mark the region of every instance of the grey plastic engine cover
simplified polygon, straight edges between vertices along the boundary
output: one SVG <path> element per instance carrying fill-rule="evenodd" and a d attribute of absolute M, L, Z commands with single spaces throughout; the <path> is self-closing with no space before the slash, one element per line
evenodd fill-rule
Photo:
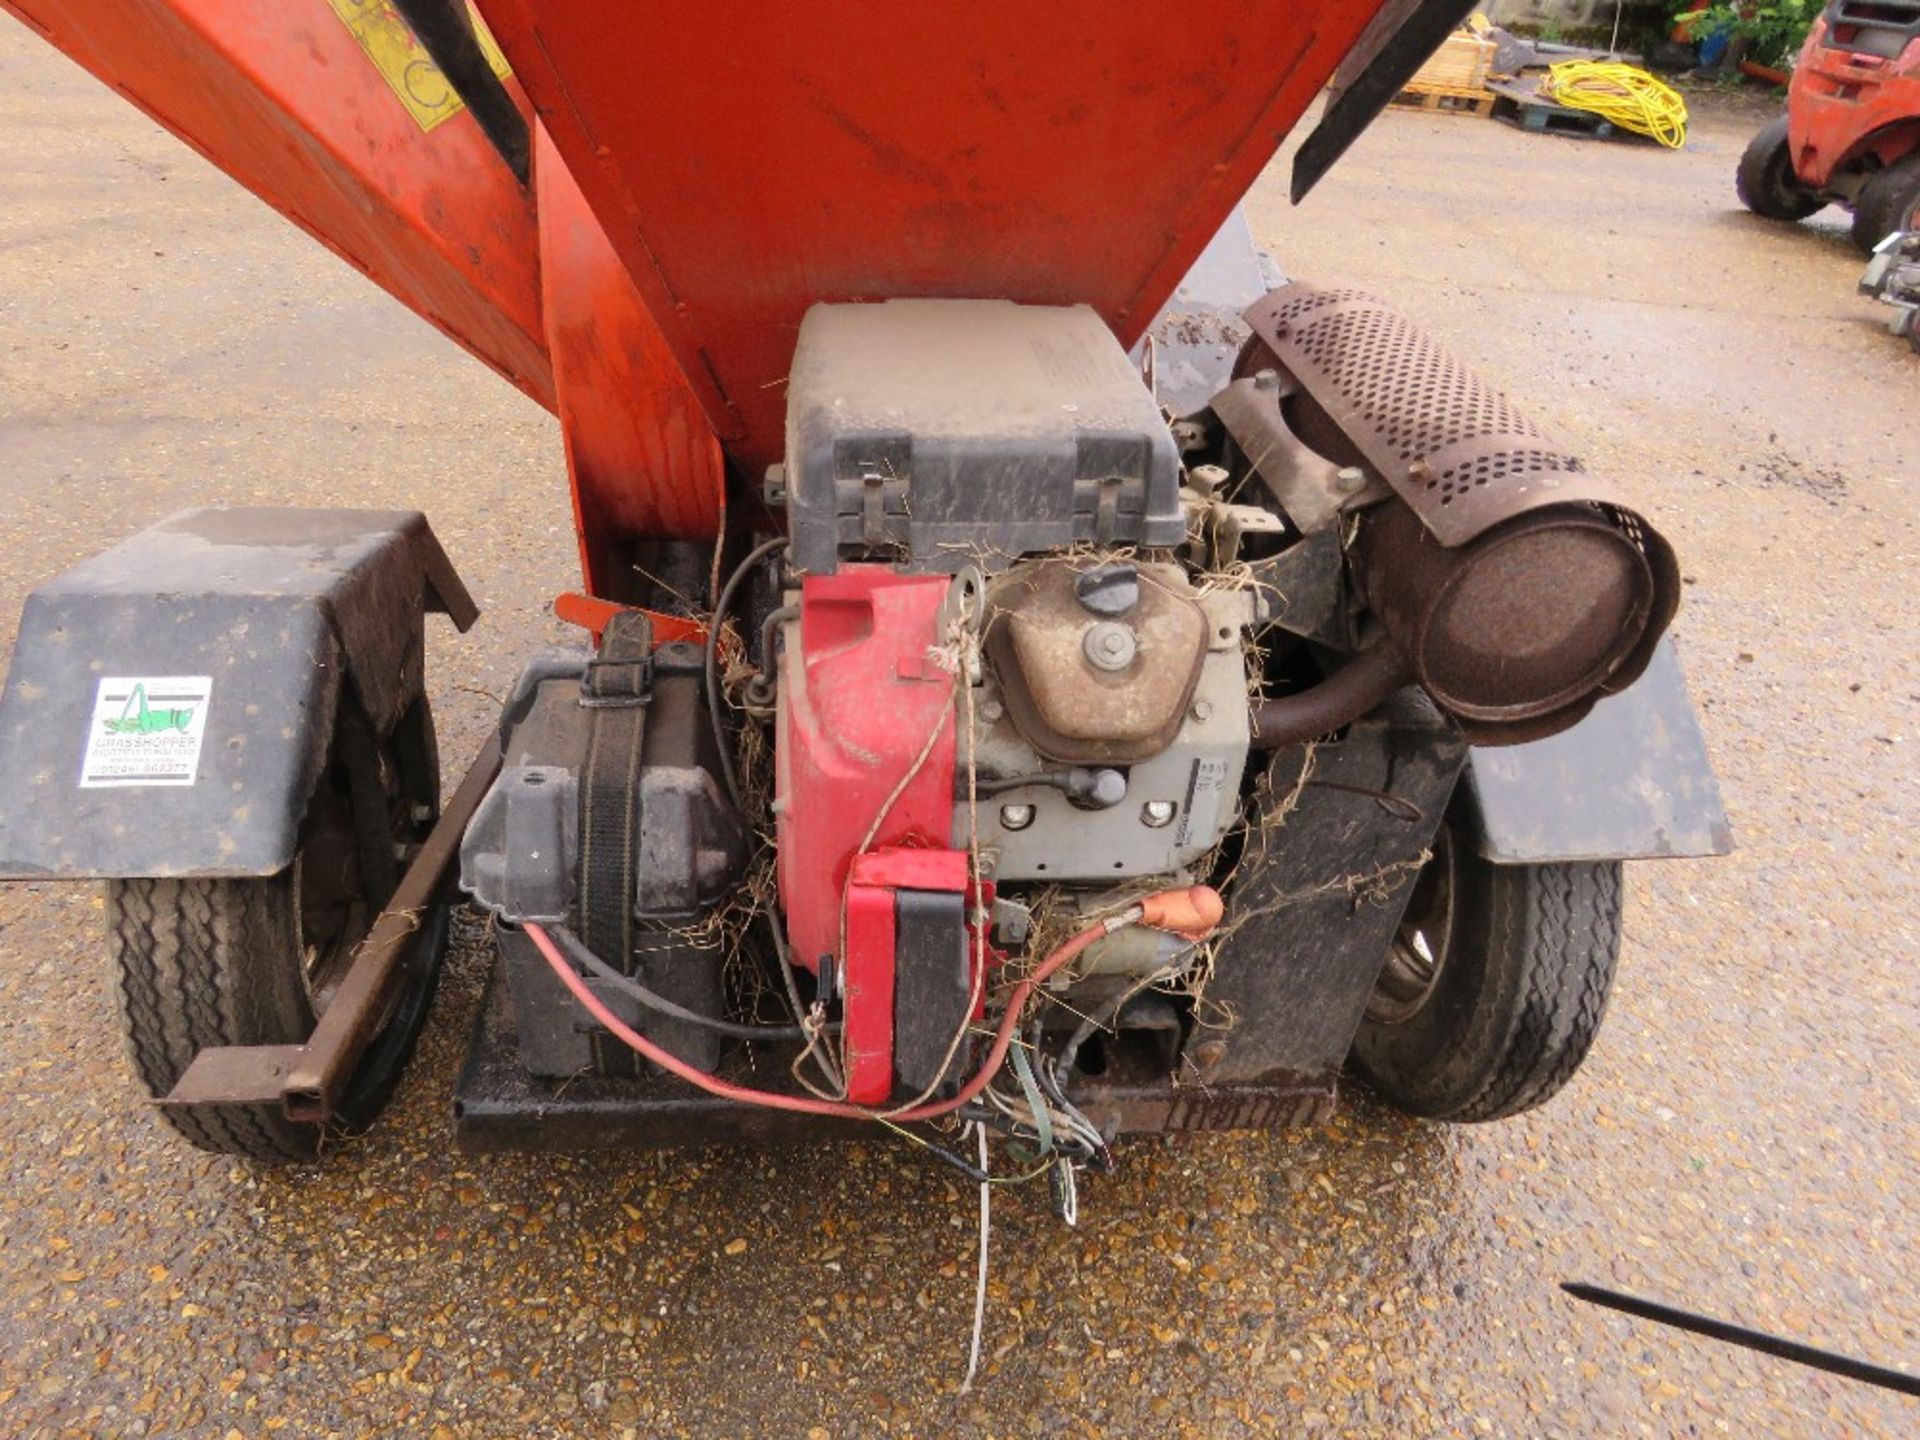
<path fill-rule="evenodd" d="M 843 556 L 869 555 L 905 561 L 911 570 L 952 572 L 968 561 L 994 570 L 1018 557 L 1084 542 L 1169 547 L 1185 540 L 1178 453 L 1154 399 L 1112 333 L 1091 308 L 1026 306 L 998 300 L 892 300 L 866 305 L 815 305 L 802 322 L 788 386 L 785 486 L 794 561 L 803 571 L 830 574 Z"/>

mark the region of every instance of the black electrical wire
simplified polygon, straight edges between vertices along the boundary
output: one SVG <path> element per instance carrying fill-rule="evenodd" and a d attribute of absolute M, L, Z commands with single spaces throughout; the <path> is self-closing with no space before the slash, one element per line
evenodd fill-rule
<path fill-rule="evenodd" d="M 742 807 L 742 795 L 731 743 L 724 722 L 717 661 L 719 637 L 737 590 L 759 562 L 787 545 L 787 537 L 775 537 L 754 548 L 731 573 L 720 591 L 708 626 L 704 652 L 704 665 L 707 703 L 725 787 L 736 808 Z"/>
<path fill-rule="evenodd" d="M 1037 1080 L 1042 1090 L 1050 1100 L 1064 1109 L 1079 1113 L 1067 1097 L 1060 1076 L 1064 1074 L 1063 1065 L 1070 1069 L 1074 1056 L 1063 1053 L 1064 1059 L 1042 1056 L 1042 1062 L 1034 1067 Z M 1034 1045 L 1036 1053 L 1040 1051 L 1038 1029 L 1036 1025 Z"/>
<path fill-rule="evenodd" d="M 982 797 L 993 797 L 1011 790 L 1030 786 L 1055 788 L 1063 791 L 1067 788 L 1069 771 L 1059 769 L 1002 776 L 976 776 L 974 780 L 976 794 Z M 966 777 L 963 775 L 956 778 L 963 783 Z"/>
<path fill-rule="evenodd" d="M 739 1024 L 700 1014 L 657 994 L 629 976 L 624 975 L 592 952 L 566 926 L 545 926 L 569 958 L 648 1008 L 666 1016 L 733 1038 L 752 1041 L 805 1040 L 807 1034 L 799 1025 L 777 1026 Z"/>
<path fill-rule="evenodd" d="M 761 623 L 759 652 L 761 657 L 761 672 L 748 686 L 749 703 L 771 703 L 774 695 L 773 684 L 775 633 L 782 624 L 798 619 L 801 613 L 798 606 L 783 605 L 769 612 Z"/>
<path fill-rule="evenodd" d="M 1037 1082 L 1049 1100 L 1096 1135 L 1100 1133 L 1099 1129 L 1066 1095 L 1062 1077 L 1068 1074 L 1080 1043 L 1084 1043 L 1084 1037 L 1077 1038 L 1071 1051 L 1063 1051 L 1061 1060 L 1046 1056 L 1040 1048 L 1041 1027 L 1037 1021 L 1033 1031 L 1033 1047 L 1040 1060 L 1034 1067 Z M 1113 1168 L 1112 1152 L 1104 1141 L 1098 1151 L 1090 1152 L 1086 1158 L 1096 1169 L 1109 1174 Z M 1127 997 L 1123 995 L 1120 1008 L 1124 1007 Z"/>
<path fill-rule="evenodd" d="M 951 1150 L 922 1135 L 907 1131 L 899 1132 L 944 1163 L 959 1171 L 976 1184 L 989 1183 L 988 1172 Z"/>

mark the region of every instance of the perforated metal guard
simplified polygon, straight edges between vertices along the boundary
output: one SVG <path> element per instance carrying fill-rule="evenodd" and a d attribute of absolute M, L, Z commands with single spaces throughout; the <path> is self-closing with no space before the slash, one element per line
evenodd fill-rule
<path fill-rule="evenodd" d="M 1245 314 L 1254 331 L 1444 546 L 1456 547 L 1504 520 L 1545 505 L 1585 501 L 1621 506 L 1613 487 L 1591 473 L 1406 317 L 1361 291 L 1292 284 L 1270 293 Z"/>

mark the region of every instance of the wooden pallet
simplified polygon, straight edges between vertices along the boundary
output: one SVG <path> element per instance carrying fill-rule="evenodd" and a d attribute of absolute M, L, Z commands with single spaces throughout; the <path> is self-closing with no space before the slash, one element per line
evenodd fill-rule
<path fill-rule="evenodd" d="M 1447 38 L 1412 78 L 1407 88 L 1419 92 L 1483 91 L 1497 47 L 1494 41 L 1473 34 L 1457 32 Z"/>
<path fill-rule="evenodd" d="M 1594 112 L 1570 108 L 1542 96 L 1526 82 L 1494 82 L 1492 86 L 1492 112 L 1494 117 L 1527 131 L 1568 135 L 1578 138 L 1636 140 L 1648 138 L 1622 129 Z"/>
<path fill-rule="evenodd" d="M 1410 87 L 1395 96 L 1391 103 L 1402 108 L 1424 110 L 1433 113 L 1470 115 L 1483 118 L 1492 114 L 1496 97 L 1490 91 L 1448 87 Z"/>

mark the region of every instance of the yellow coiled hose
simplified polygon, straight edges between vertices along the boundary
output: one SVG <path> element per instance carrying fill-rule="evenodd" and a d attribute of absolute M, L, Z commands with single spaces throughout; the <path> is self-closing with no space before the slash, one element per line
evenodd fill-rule
<path fill-rule="evenodd" d="M 1617 62 L 1574 60 L 1552 64 L 1542 93 L 1564 107 L 1592 112 L 1622 128 L 1651 137 L 1667 148 L 1680 148 L 1685 142 L 1688 114 L 1685 101 L 1676 91 L 1642 69 Z"/>

